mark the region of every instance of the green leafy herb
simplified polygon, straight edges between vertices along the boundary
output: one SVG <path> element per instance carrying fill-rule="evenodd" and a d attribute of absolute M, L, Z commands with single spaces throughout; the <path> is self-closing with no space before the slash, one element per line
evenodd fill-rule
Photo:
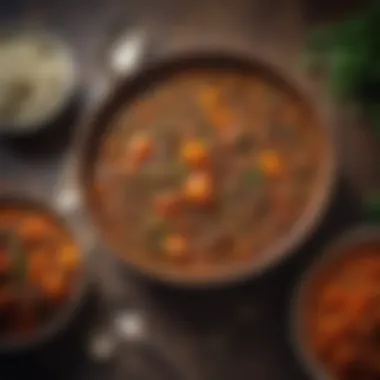
<path fill-rule="evenodd" d="M 189 171 L 187 166 L 183 163 L 178 161 L 174 161 L 172 164 L 171 169 L 173 171 L 173 175 L 180 180 L 181 179 L 183 179 L 187 177 Z"/>
<path fill-rule="evenodd" d="M 262 172 L 262 171 L 257 168 L 250 168 L 245 171 L 243 175 L 243 179 L 244 183 L 251 187 L 254 187 L 258 185 L 263 182 L 264 176 Z"/>
<path fill-rule="evenodd" d="M 28 262 L 27 255 L 23 253 L 19 257 L 14 266 L 14 274 L 20 283 L 25 283 L 27 278 L 28 268 Z"/>
<path fill-rule="evenodd" d="M 369 62 L 369 58 L 366 53 L 360 53 L 357 51 L 350 51 L 349 49 L 337 48 L 330 54 L 330 65 L 328 81 L 329 81 L 329 91 L 332 95 L 342 99 L 349 98 L 354 98 L 358 96 L 360 90 L 361 80 Z"/>
<path fill-rule="evenodd" d="M 369 220 L 376 222 L 380 222 L 380 192 L 367 197 L 364 201 L 364 205 L 366 216 Z"/>
<path fill-rule="evenodd" d="M 371 9 L 370 9 L 360 13 L 356 12 L 355 16 L 344 19 L 337 23 L 330 25 L 317 28 L 311 33 L 307 41 L 308 50 L 321 54 L 331 52 L 337 47 L 353 47 L 355 48 L 360 47 L 363 43 L 363 38 L 371 37 L 375 20 Z"/>
<path fill-rule="evenodd" d="M 316 67 L 321 66 L 325 67 L 327 86 L 330 95 L 335 98 L 358 106 L 360 110 L 370 121 L 375 130 L 380 131 L 380 0 L 373 0 L 364 11 L 355 13 L 350 17 L 322 28 L 315 29 L 310 35 L 307 41 L 305 53 L 303 57 L 303 66 L 312 70 Z"/>
<path fill-rule="evenodd" d="M 378 104 L 368 105 L 367 104 L 364 108 L 366 113 L 369 116 L 371 124 L 376 131 L 380 132 L 380 101 Z"/>
<path fill-rule="evenodd" d="M 24 245 L 21 239 L 17 233 L 13 230 L 4 229 L 6 230 L 0 230 L 0 239 L 1 245 L 5 247 L 6 252 L 10 255 L 10 258 L 12 262 L 12 276 L 17 282 L 22 284 L 26 282 L 28 270 L 28 260 Z"/>
<path fill-rule="evenodd" d="M 25 248 L 21 239 L 16 233 L 11 234 L 10 245 L 11 245 L 10 249 L 14 258 L 12 270 L 14 277 L 18 281 L 22 284 L 26 282 L 28 270 L 28 261 L 27 254 Z"/>
<path fill-rule="evenodd" d="M 311 34 L 307 42 L 307 47 L 305 55 L 308 59 L 307 66 L 312 67 L 325 63 L 328 67 L 328 87 L 333 96 L 345 99 L 359 100 L 363 102 L 368 95 L 368 85 L 376 82 L 376 92 L 379 93 L 380 81 L 380 10 L 379 1 L 376 0 L 372 6 L 363 12 L 357 13 L 353 16 L 332 25 L 314 30 Z"/>
<path fill-rule="evenodd" d="M 164 221 L 156 216 L 152 216 L 148 221 L 146 231 L 147 229 L 147 237 L 146 241 L 147 247 L 150 252 L 157 254 L 162 252 L 162 248 L 163 240 L 164 236 L 167 231 L 167 227 Z"/>

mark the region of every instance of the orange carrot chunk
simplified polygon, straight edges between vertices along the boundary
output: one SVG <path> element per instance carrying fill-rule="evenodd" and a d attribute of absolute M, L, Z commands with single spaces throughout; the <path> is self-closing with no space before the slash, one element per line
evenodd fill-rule
<path fill-rule="evenodd" d="M 164 250 L 167 256 L 173 259 L 182 259 L 186 257 L 188 252 L 188 244 L 186 240 L 182 235 L 178 234 L 171 234 L 166 237 L 164 241 Z"/>
<path fill-rule="evenodd" d="M 129 142 L 129 150 L 131 159 L 136 162 L 140 163 L 146 160 L 152 155 L 153 151 L 153 143 L 151 139 L 147 133 L 139 132 L 134 134 L 131 138 Z"/>
<path fill-rule="evenodd" d="M 200 140 L 192 139 L 194 140 L 188 140 L 183 146 L 181 150 L 181 155 L 184 162 L 191 166 L 198 167 L 206 163 L 209 153 L 205 143 Z"/>
<path fill-rule="evenodd" d="M 276 176 L 282 173 L 282 165 L 279 157 L 277 153 L 272 150 L 269 150 L 262 153 L 259 158 L 259 163 L 260 167 L 263 171 L 265 173 L 271 176 Z"/>
<path fill-rule="evenodd" d="M 221 98 L 221 94 L 220 90 L 214 87 L 209 86 L 200 93 L 200 102 L 205 112 L 207 118 L 210 123 L 214 128 L 219 129 L 223 129 L 227 128 L 231 125 L 232 119 L 230 110 L 226 107 L 220 102 Z"/>
<path fill-rule="evenodd" d="M 67 285 L 64 277 L 62 273 L 58 272 L 54 273 L 54 271 L 49 273 L 45 273 L 41 281 L 42 288 L 47 297 L 53 300 L 57 300 L 64 296 L 67 290 Z"/>
<path fill-rule="evenodd" d="M 185 183 L 184 187 L 184 191 L 185 197 L 189 202 L 199 204 L 205 204 L 209 203 L 212 199 L 213 195 L 213 183 L 210 175 L 204 172 L 196 172 L 191 174 L 190 174 Z"/>
<path fill-rule="evenodd" d="M 38 217 L 29 217 L 31 218 L 26 218 L 21 224 L 19 231 L 19 233 L 22 238 L 29 239 L 33 239 L 38 238 L 44 235 L 51 230 L 51 225 L 47 221 L 42 218 Z"/>
<path fill-rule="evenodd" d="M 59 261 L 63 268 L 71 270 L 76 269 L 80 264 L 80 258 L 76 248 L 74 245 L 64 245 L 61 250 L 59 254 Z"/>

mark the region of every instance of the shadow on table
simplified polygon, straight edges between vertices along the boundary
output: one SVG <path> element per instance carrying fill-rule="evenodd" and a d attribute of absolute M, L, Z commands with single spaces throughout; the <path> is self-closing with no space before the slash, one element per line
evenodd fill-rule
<path fill-rule="evenodd" d="M 98 313 L 99 305 L 98 294 L 92 289 L 90 290 L 76 314 L 65 330 L 51 342 L 45 344 L 39 348 L 24 354 L 14 355 L 4 355 L 0 357 L 1 378 L 5 380 L 19 380 L 27 378 L 43 380 L 69 380 L 79 379 L 78 375 L 81 371 L 85 364 L 87 359 L 86 352 L 86 345 L 91 327 Z"/>
<path fill-rule="evenodd" d="M 306 6 L 306 12 L 305 16 L 308 23 L 313 24 L 317 24 L 321 22 L 331 21 L 339 19 L 356 11 L 358 11 L 364 8 L 366 4 L 370 4 L 370 1 L 366 0 L 347 0 L 343 2 L 338 1 L 322 2 L 318 0 L 309 0 L 305 2 Z"/>
<path fill-rule="evenodd" d="M 78 94 L 71 102 L 70 104 L 54 122 L 50 123 L 31 135 L 8 137 L 3 137 L 1 143 L 9 150 L 26 160 L 39 161 L 45 161 L 58 156 L 62 154 L 72 141 L 75 130 L 78 125 L 79 118 L 81 109 L 83 105 L 83 96 Z"/>

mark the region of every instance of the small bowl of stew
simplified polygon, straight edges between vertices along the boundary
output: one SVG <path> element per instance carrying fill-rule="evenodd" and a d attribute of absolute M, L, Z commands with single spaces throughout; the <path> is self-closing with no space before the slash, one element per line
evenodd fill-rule
<path fill-rule="evenodd" d="M 306 273 L 296 293 L 292 319 L 292 331 L 296 349 L 302 362 L 313 377 L 317 379 L 350 380 L 371 380 L 380 378 L 380 229 L 376 227 L 362 227 L 349 232 L 330 247 L 318 264 L 312 267 L 310 271 Z"/>
<path fill-rule="evenodd" d="M 12 198 L 1 198 L 0 203 L 0 352 L 13 352 L 31 348 L 50 339 L 66 325 L 82 299 L 85 287 L 85 279 L 83 255 L 79 246 L 72 233 L 63 220 L 46 207 L 32 201 Z"/>
<path fill-rule="evenodd" d="M 171 58 L 140 71 L 135 76 L 121 80 L 112 94 L 93 115 L 82 138 L 80 162 L 80 180 L 88 209 L 108 244 L 128 266 L 151 278 L 177 285 L 191 286 L 227 283 L 257 275 L 287 256 L 307 236 L 321 216 L 330 197 L 334 178 L 335 159 L 330 133 L 307 98 L 275 70 L 247 56 L 209 52 Z"/>

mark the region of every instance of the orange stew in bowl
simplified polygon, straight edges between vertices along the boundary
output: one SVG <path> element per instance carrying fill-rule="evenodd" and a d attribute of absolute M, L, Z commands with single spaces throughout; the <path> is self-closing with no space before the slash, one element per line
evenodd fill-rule
<path fill-rule="evenodd" d="M 246 265 L 247 261 L 260 257 L 264 249 L 288 234 L 304 212 L 311 198 L 319 177 L 323 151 L 323 136 L 309 110 L 301 100 L 264 78 L 238 72 L 203 69 L 189 71 L 174 75 L 153 85 L 132 102 L 121 109 L 110 125 L 101 144 L 94 172 L 94 188 L 100 211 L 109 235 L 125 256 L 142 266 L 172 270 L 177 273 L 206 275 L 232 269 L 231 264 Z"/>
<path fill-rule="evenodd" d="M 380 243 L 366 244 L 347 249 L 343 258 L 323 272 L 312 287 L 308 295 L 308 306 L 306 322 L 306 326 L 311 346 L 317 356 L 333 374 L 335 380 L 371 380 L 380 378 Z"/>
<path fill-rule="evenodd" d="M 53 317 L 58 315 L 62 306 L 68 298 L 72 290 L 80 264 L 80 257 L 78 248 L 70 234 L 48 215 L 35 210 L 19 207 L 6 207 L 2 206 L 0 210 L 0 339 L 17 337 L 26 338 L 35 332 Z"/>

